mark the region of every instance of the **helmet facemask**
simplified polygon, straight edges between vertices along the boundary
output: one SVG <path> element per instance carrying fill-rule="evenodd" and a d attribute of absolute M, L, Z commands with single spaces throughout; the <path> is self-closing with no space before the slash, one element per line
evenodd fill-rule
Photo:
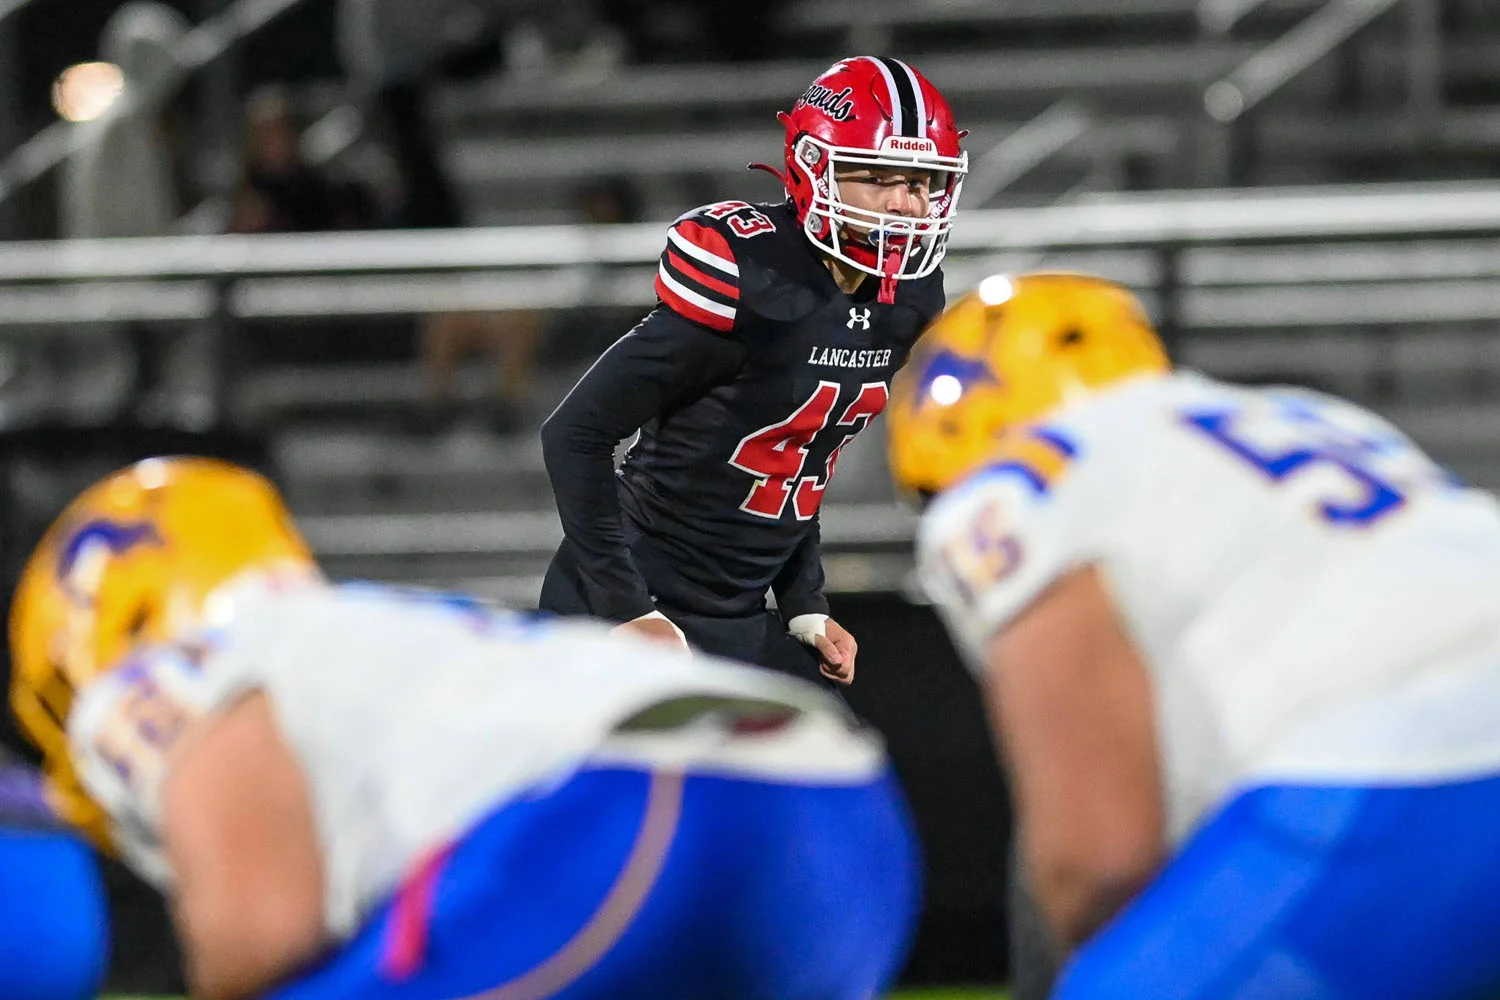
<path fill-rule="evenodd" d="M 954 157 L 939 156 L 931 141 L 890 136 L 884 146 L 918 146 L 927 148 L 873 150 L 834 146 L 806 133 L 798 138 L 788 167 L 800 174 L 812 193 L 803 222 L 804 232 L 819 249 L 861 271 L 884 278 L 913 279 L 925 277 L 934 272 L 944 257 L 967 164 L 967 153 Z M 840 169 L 882 168 L 926 171 L 932 178 L 926 216 L 914 217 L 872 211 L 849 204 L 840 197 L 836 172 Z"/>

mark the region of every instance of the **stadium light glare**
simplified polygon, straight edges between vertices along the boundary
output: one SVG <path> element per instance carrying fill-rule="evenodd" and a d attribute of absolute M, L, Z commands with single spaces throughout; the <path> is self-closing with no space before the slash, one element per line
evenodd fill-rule
<path fill-rule="evenodd" d="M 1014 284 L 1007 275 L 993 275 L 980 282 L 977 289 L 980 300 L 987 306 L 1001 305 L 1010 300 L 1014 294 Z"/>
<path fill-rule="evenodd" d="M 105 113 L 123 93 L 125 82 L 123 72 L 114 64 L 103 62 L 91 62 L 71 66 L 60 74 L 52 89 L 53 106 L 60 118 L 70 122 L 85 122 L 95 120 Z"/>
<path fill-rule="evenodd" d="M 963 386 L 959 379 L 952 375 L 944 374 L 934 379 L 929 391 L 934 402 L 942 406 L 950 406 L 958 402 L 963 394 Z"/>

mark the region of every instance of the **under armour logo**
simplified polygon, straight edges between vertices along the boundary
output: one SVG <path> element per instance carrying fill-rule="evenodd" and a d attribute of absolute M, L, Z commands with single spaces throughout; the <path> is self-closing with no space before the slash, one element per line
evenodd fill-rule
<path fill-rule="evenodd" d="M 856 324 L 860 324 L 862 330 L 869 330 L 871 327 L 871 315 L 872 311 L 870 308 L 866 308 L 862 311 L 855 307 L 850 307 L 850 317 L 846 325 L 848 329 L 854 329 Z"/>

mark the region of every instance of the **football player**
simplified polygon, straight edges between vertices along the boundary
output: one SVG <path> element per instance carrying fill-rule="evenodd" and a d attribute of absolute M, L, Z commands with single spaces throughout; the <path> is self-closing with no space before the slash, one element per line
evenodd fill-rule
<path fill-rule="evenodd" d="M 565 535 L 543 583 L 539 605 L 556 614 L 597 616 L 650 636 L 773 668 L 848 684 L 854 675 L 857 642 L 829 616 L 819 546 L 819 507 L 841 449 L 886 407 L 890 378 L 944 301 L 940 268 L 968 161 L 949 107 L 939 91 L 915 69 L 898 59 L 861 57 L 842 60 L 816 79 L 783 119 L 785 203 L 727 202 L 694 209 L 671 226 L 655 286 L 660 305 L 601 356 L 542 427 L 542 444 Z M 639 431 L 617 477 L 613 465 L 615 446 Z"/>
<path fill-rule="evenodd" d="M 903 487 L 939 496 L 922 519 L 918 564 L 927 588 L 980 678 L 1014 784 L 1020 845 L 1044 914 L 1072 954 L 1054 995 L 1064 998 L 1451 998 L 1500 995 L 1500 845 L 1492 830 L 1500 804 L 1500 510 L 1490 495 L 1465 487 L 1384 420 L 1346 401 L 1304 390 L 1240 388 L 1171 367 L 1137 300 L 1125 289 L 1091 277 L 1037 274 L 989 279 L 943 315 L 926 336 L 893 401 L 891 463 Z"/>
<path fill-rule="evenodd" d="M 916 915 L 917 859 L 908 818 L 879 744 L 832 695 L 803 682 L 614 636 L 595 623 L 555 624 L 489 611 L 466 598 L 324 582 L 274 489 L 256 474 L 217 461 L 181 459 L 145 461 L 90 488 L 61 515 L 27 565 L 12 608 L 13 704 L 25 729 L 44 751 L 55 808 L 169 894 L 194 995 L 302 1000 L 445 1000 L 449 998 L 871 998 L 896 970 Z"/>

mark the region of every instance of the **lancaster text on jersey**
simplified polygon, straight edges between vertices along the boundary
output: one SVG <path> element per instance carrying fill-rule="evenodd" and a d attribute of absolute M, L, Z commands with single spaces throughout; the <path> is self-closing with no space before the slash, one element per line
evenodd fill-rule
<path fill-rule="evenodd" d="M 813 347 L 811 350 L 807 363 L 811 365 L 847 368 L 878 368 L 890 366 L 892 359 L 892 349 L 870 349 L 860 350 L 847 348 Z"/>

